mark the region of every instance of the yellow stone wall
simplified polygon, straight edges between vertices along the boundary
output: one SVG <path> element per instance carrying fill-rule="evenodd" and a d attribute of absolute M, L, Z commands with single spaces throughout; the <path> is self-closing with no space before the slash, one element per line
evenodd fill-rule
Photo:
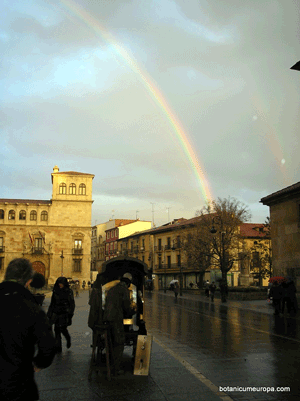
<path fill-rule="evenodd" d="M 91 244 L 91 221 L 92 197 L 92 181 L 95 175 L 80 173 L 68 172 L 60 173 L 56 166 L 52 175 L 53 188 L 51 201 L 11 200 L 0 199 L 0 209 L 4 210 L 4 219 L 0 219 L 0 238 L 3 238 L 2 249 L 0 244 L 0 258 L 2 258 L 0 277 L 3 281 L 6 266 L 11 260 L 17 257 L 26 257 L 32 262 L 42 262 L 45 267 L 45 277 L 51 285 L 62 273 L 65 277 L 76 278 L 81 282 L 90 280 Z M 70 183 L 75 183 L 77 188 L 81 182 L 86 185 L 86 195 L 58 195 L 60 182 L 65 182 L 68 190 Z M 36 238 L 42 238 L 42 252 L 36 251 L 31 242 L 30 235 L 34 242 Z M 81 259 L 81 272 L 74 272 L 74 259 Z M 74 251 L 75 245 L 75 240 L 82 240 L 82 251 Z M 48 221 L 41 221 L 41 211 L 48 211 Z M 37 221 L 30 220 L 30 213 L 34 209 L 37 213 Z M 26 220 L 20 220 L 18 214 L 22 210 L 26 210 Z M 9 210 L 15 210 L 15 220 L 9 220 L 8 218 Z"/>

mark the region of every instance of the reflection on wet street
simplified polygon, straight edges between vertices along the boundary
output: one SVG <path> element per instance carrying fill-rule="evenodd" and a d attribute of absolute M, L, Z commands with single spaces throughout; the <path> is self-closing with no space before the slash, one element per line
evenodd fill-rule
<path fill-rule="evenodd" d="M 274 393 L 259 399 L 294 400 L 300 399 L 298 371 L 300 367 L 300 342 L 299 317 L 276 316 L 272 314 L 230 306 L 230 303 L 224 304 L 217 300 L 213 303 L 200 296 L 194 299 L 182 298 L 175 299 L 171 293 L 152 292 L 145 295 L 145 319 L 148 331 L 171 348 L 217 386 L 245 386 L 290 387 L 290 392 Z M 245 393 L 228 394 L 235 399 L 243 399 Z"/>

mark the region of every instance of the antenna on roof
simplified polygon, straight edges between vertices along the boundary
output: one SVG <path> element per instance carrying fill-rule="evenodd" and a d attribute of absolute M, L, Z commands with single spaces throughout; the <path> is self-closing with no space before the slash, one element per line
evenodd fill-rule
<path fill-rule="evenodd" d="M 150 202 L 152 205 L 152 226 L 155 227 L 154 218 L 154 207 L 155 203 L 151 202 Z"/>
<path fill-rule="evenodd" d="M 172 207 L 167 207 L 166 210 L 167 208 L 168 218 L 168 222 L 170 222 L 170 216 L 169 209 Z"/>
<path fill-rule="evenodd" d="M 139 210 L 136 210 L 136 221 L 138 218 L 138 214 Z"/>

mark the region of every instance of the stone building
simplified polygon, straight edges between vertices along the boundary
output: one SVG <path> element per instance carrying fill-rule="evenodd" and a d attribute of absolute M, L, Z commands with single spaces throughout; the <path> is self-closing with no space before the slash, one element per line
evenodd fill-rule
<path fill-rule="evenodd" d="M 92 181 L 95 175 L 71 171 L 61 172 L 56 165 L 51 175 L 52 183 L 52 200 L 12 199 L 0 199 L 0 279 L 3 279 L 6 265 L 15 257 L 25 257 L 31 261 L 35 270 L 41 272 L 49 284 L 53 284 L 57 278 L 62 275 L 66 277 L 77 279 L 81 282 L 90 280 L 91 236 L 92 190 Z"/>
<path fill-rule="evenodd" d="M 154 277 L 154 289 L 168 288 L 171 280 L 176 279 L 181 283 L 183 289 L 191 288 L 196 288 L 196 284 L 200 282 L 201 286 L 203 280 L 216 281 L 221 278 L 220 270 L 205 260 L 195 262 L 189 255 L 189 250 L 183 245 L 188 238 L 188 235 L 193 235 L 193 229 L 199 222 L 202 217 L 195 217 L 190 219 L 181 218 L 162 226 L 144 231 L 134 233 L 118 240 L 118 251 L 120 255 L 132 257 L 139 259 L 148 265 L 149 273 Z M 257 242 L 262 242 L 269 247 L 269 239 L 263 230 L 264 224 L 258 224 L 244 223 L 239 226 L 239 247 L 233 250 L 236 254 L 236 261 L 227 276 L 228 285 L 233 286 L 254 284 L 257 279 L 256 277 L 259 270 L 259 262 L 261 257 L 259 249 L 253 249 Z M 266 279 L 262 284 L 266 285 Z M 243 261 L 241 261 L 239 255 Z"/>
<path fill-rule="evenodd" d="M 300 182 L 297 183 L 262 198 L 260 202 L 270 207 L 271 234 L 273 255 L 273 260 L 274 276 L 291 276 L 295 281 L 299 291 L 300 285 Z"/>

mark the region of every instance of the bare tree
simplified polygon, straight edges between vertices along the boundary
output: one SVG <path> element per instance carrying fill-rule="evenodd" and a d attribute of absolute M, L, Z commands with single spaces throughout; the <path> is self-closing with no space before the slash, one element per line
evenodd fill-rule
<path fill-rule="evenodd" d="M 186 256 L 188 266 L 194 268 L 199 273 L 198 282 L 202 284 L 205 271 L 209 266 L 211 253 L 210 250 L 210 240 L 207 235 L 207 231 L 199 219 L 195 219 L 195 223 L 190 224 L 186 232 L 182 237 L 182 249 Z"/>
<path fill-rule="evenodd" d="M 270 224 L 270 219 L 271 218 L 267 217 L 263 227 L 263 231 L 265 235 L 263 239 L 255 241 L 253 247 L 251 247 L 250 251 L 252 258 L 252 272 L 258 277 L 260 287 L 262 284 L 262 280 L 266 278 L 272 277 L 273 273 L 272 260 L 272 249 L 271 245 Z"/>
<path fill-rule="evenodd" d="M 201 247 L 209 253 L 210 264 L 220 269 L 222 274 L 222 283 L 227 289 L 227 274 L 235 263 L 242 257 L 239 251 L 242 239 L 239 233 L 239 226 L 243 223 L 251 219 L 251 214 L 247 206 L 234 198 L 229 197 L 225 199 L 219 198 L 209 203 L 195 214 L 200 217 L 198 224 L 202 227 L 199 231 L 202 235 L 201 240 L 206 244 Z"/>

